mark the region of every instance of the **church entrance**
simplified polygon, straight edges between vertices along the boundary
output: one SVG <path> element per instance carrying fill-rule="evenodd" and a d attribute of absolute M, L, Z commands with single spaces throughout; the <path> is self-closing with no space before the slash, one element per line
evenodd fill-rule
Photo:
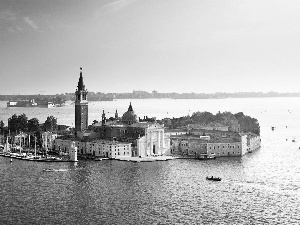
<path fill-rule="evenodd" d="M 155 152 L 156 148 L 155 150 L 156 146 L 154 144 L 153 147 L 153 154 L 156 154 L 156 150 Z"/>

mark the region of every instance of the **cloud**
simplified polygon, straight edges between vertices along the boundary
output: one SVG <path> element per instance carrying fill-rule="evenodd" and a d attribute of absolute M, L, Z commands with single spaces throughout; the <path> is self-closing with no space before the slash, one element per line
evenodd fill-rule
<path fill-rule="evenodd" d="M 106 12 L 116 12 L 136 1 L 137 0 L 117 0 L 111 3 L 109 3 L 103 6 L 102 7 L 101 9 Z"/>
<path fill-rule="evenodd" d="M 31 19 L 28 17 L 23 17 L 24 21 L 30 26 L 34 29 L 37 30 L 38 28 L 37 24 Z"/>
<path fill-rule="evenodd" d="M 10 10 L 5 10 L 1 12 L 0 15 L 0 19 L 3 20 L 9 20 L 13 21 L 11 20 L 16 20 L 16 14 Z"/>

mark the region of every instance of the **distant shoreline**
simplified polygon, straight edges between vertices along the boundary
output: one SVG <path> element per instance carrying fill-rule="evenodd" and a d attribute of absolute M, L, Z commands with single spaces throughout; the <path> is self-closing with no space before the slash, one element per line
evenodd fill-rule
<path fill-rule="evenodd" d="M 155 91 L 151 92 L 151 93 L 143 91 L 134 91 L 131 93 L 99 93 L 89 92 L 87 97 L 88 101 L 112 101 L 118 99 L 216 99 L 239 98 L 264 98 L 287 97 L 300 97 L 300 93 L 287 93 L 269 92 L 265 93 L 259 92 L 248 92 L 226 93 L 220 92 L 211 94 L 199 93 L 159 93 Z M 34 95 L 0 95 L 0 101 L 15 101 L 30 100 L 34 99 L 38 101 L 47 101 L 57 103 L 61 103 L 67 101 L 75 101 L 75 93 L 63 93 L 65 94 L 46 95 L 42 95 L 38 94 Z"/>

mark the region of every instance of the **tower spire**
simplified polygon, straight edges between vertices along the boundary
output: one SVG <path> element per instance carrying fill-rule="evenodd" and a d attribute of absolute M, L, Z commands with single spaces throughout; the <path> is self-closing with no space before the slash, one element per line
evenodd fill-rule
<path fill-rule="evenodd" d="M 83 80 L 82 72 L 82 68 L 80 66 L 80 75 L 76 92 L 75 93 L 75 132 L 82 131 L 88 128 L 88 105 L 87 96 L 88 92 L 85 88 L 85 86 Z"/>
<path fill-rule="evenodd" d="M 131 101 L 128 109 L 128 111 L 133 111 L 133 109 L 131 103 Z"/>
<path fill-rule="evenodd" d="M 79 79 L 77 89 L 78 87 L 78 91 L 82 91 L 85 90 L 85 86 L 83 80 L 82 71 L 82 67 L 80 67 L 80 78 Z"/>
<path fill-rule="evenodd" d="M 118 118 L 118 113 L 116 109 L 115 116 L 116 121 Z"/>

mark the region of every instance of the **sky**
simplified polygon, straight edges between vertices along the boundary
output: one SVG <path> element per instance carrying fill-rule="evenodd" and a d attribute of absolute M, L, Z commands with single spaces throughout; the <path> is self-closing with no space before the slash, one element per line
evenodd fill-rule
<path fill-rule="evenodd" d="M 300 1 L 268 0 L 115 0 L 0 0 L 0 94 L 55 94 L 75 92 L 79 76 L 79 67 L 83 68 L 84 81 L 88 91 L 109 93 L 131 92 L 135 90 L 187 93 L 242 92 L 300 92 Z"/>

